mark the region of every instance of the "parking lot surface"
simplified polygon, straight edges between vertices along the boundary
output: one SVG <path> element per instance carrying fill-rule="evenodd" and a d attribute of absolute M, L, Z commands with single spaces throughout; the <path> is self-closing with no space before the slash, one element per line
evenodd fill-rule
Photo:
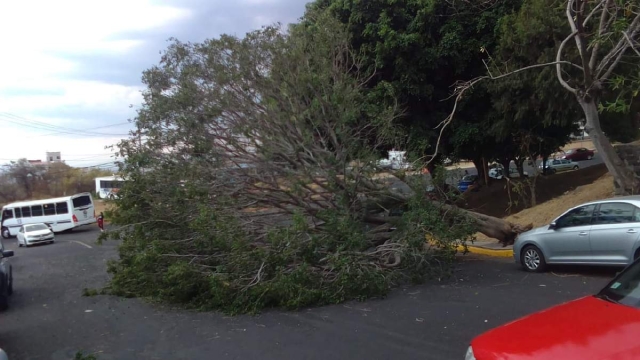
<path fill-rule="evenodd" d="M 116 359 L 364 359 L 463 359 L 469 341 L 479 333 L 532 312 L 598 291 L 619 269 L 612 268 L 556 268 L 546 274 L 529 274 L 521 271 L 511 260 L 464 256 L 450 279 L 396 289 L 387 298 L 290 312 L 272 310 L 257 316 L 228 317 L 218 313 L 201 313 L 174 309 L 149 303 L 139 299 L 126 299 L 109 296 L 82 297 L 82 288 L 99 288 L 107 282 L 106 261 L 116 256 L 116 243 L 96 244 L 97 228 L 91 228 L 57 235 L 57 244 L 18 248 L 15 239 L 5 240 L 5 245 L 17 253 L 10 260 L 13 266 L 15 294 L 11 299 L 9 310 L 0 314 L 0 347 L 7 351 L 11 360 L 28 359 L 72 359 L 77 351 L 96 355 L 99 360 Z"/>

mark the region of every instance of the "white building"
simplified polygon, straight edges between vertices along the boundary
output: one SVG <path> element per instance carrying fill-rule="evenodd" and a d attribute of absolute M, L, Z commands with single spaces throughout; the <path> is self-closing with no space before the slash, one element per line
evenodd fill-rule
<path fill-rule="evenodd" d="M 45 159 L 46 163 L 51 163 L 62 162 L 61 153 L 62 152 L 46 152 L 46 157 Z"/>

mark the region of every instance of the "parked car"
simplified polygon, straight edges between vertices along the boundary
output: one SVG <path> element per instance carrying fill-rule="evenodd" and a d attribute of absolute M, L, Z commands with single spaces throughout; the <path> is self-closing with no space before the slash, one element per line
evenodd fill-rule
<path fill-rule="evenodd" d="M 460 192 L 464 192 L 469 190 L 474 191 L 478 189 L 480 184 L 478 175 L 465 175 L 459 182 L 457 187 Z"/>
<path fill-rule="evenodd" d="M 588 296 L 532 314 L 488 331 L 473 339 L 466 353 L 465 360 L 498 360 L 521 359 L 551 360 L 614 359 L 640 359 L 640 346 L 637 339 L 640 331 L 640 259 L 619 274 L 596 295 Z"/>
<path fill-rule="evenodd" d="M 23 225 L 19 230 L 17 234 L 18 245 L 21 247 L 24 246 L 28 247 L 30 245 L 37 243 L 47 242 L 51 243 L 55 242 L 53 230 L 43 223 L 38 223 L 36 224 Z"/>
<path fill-rule="evenodd" d="M 594 202 L 586 203 L 570 209 L 547 225 L 522 233 L 516 238 L 513 248 L 515 261 L 520 264 L 526 271 L 537 272 L 544 271 L 548 264 L 581 264 L 604 265 L 627 265 L 640 256 L 640 196 L 629 196 L 608 199 Z"/>
<path fill-rule="evenodd" d="M 575 161 L 588 160 L 592 160 L 595 155 L 594 151 L 584 148 L 576 148 L 578 149 L 574 149 L 568 150 L 562 158 L 563 159 Z"/>
<path fill-rule="evenodd" d="M 6 259 L 13 256 L 14 252 L 11 250 L 6 250 L 2 241 L 0 239 L 0 310 L 5 310 L 8 306 L 9 298 L 13 292 L 13 286 L 12 267 L 10 262 L 6 261 Z M 2 354 L 0 351 L 0 360 L 2 360 Z"/>
<path fill-rule="evenodd" d="M 504 167 L 501 165 L 499 165 L 490 169 L 489 168 L 488 175 L 490 177 L 499 180 L 504 178 Z M 520 177 L 520 174 L 516 168 L 509 167 L 509 178 L 515 178 Z M 529 176 L 528 172 L 524 171 L 523 172 L 524 177 L 528 177 Z"/>
<path fill-rule="evenodd" d="M 555 159 L 547 161 L 546 166 L 548 170 L 551 174 L 556 174 L 554 173 L 558 172 L 573 170 L 578 170 L 579 168 L 578 163 L 565 159 Z M 542 171 L 543 169 L 543 164 L 539 164 L 539 170 Z"/>

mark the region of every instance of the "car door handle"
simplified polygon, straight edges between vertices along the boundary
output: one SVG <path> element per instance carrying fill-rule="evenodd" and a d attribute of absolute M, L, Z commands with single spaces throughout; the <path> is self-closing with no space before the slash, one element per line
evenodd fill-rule
<path fill-rule="evenodd" d="M 581 232 L 577 235 L 582 236 L 586 236 L 589 234 L 586 232 Z"/>
<path fill-rule="evenodd" d="M 637 231 L 633 229 L 630 229 L 626 232 L 632 234 L 633 233 L 637 233 Z"/>

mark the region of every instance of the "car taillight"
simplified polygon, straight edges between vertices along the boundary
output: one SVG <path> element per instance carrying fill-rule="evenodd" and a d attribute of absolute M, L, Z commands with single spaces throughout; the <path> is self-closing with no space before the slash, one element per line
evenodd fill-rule
<path fill-rule="evenodd" d="M 78 222 L 78 220 L 75 214 L 72 216 L 73 222 Z"/>

